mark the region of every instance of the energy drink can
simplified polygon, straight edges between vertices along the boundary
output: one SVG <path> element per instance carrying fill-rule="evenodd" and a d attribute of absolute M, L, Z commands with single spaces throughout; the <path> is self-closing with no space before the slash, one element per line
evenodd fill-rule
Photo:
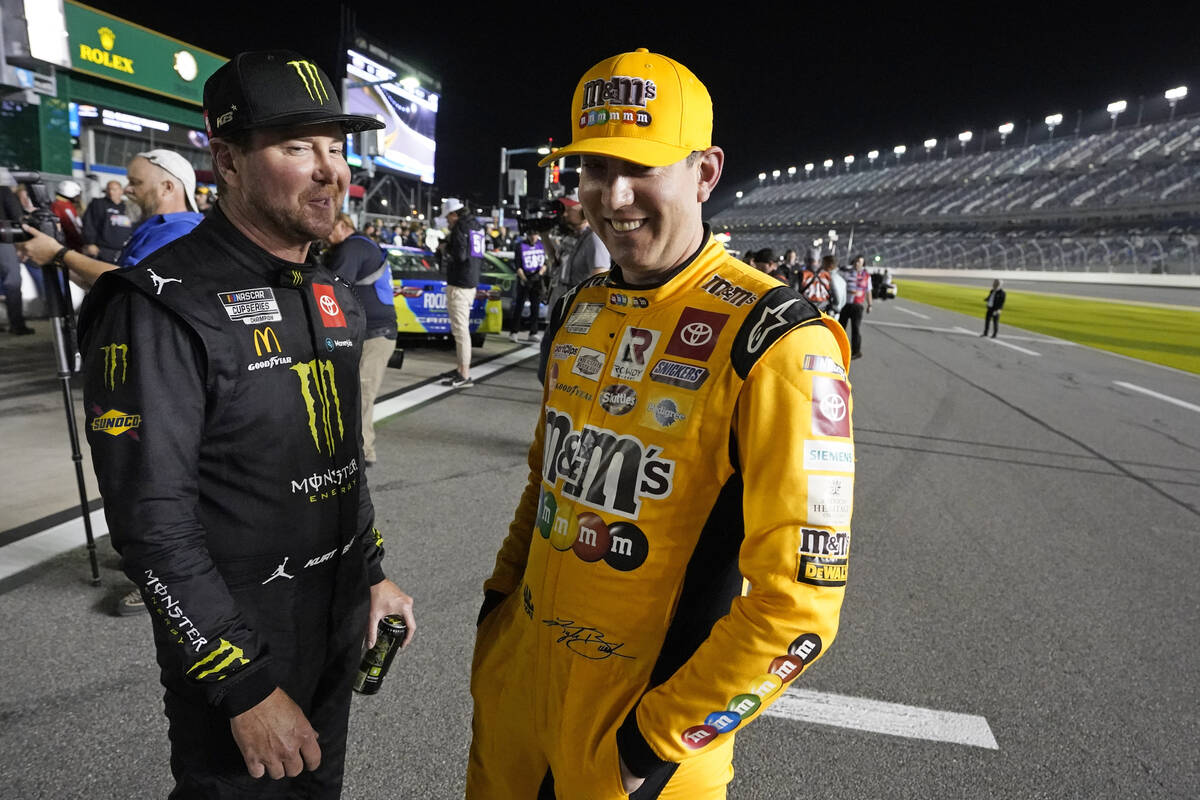
<path fill-rule="evenodd" d="M 353 688 L 358 693 L 367 695 L 377 693 L 397 652 L 407 637 L 408 630 L 403 618 L 398 615 L 389 615 L 379 621 L 376 644 L 364 654 Z"/>

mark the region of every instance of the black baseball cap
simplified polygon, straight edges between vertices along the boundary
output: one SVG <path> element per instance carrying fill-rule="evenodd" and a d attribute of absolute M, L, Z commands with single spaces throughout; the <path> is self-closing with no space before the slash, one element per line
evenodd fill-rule
<path fill-rule="evenodd" d="M 227 136 L 237 132 L 261 128 L 328 123 L 340 123 L 346 133 L 385 128 L 385 124 L 374 117 L 344 113 L 333 84 L 317 64 L 291 50 L 241 52 L 213 73 L 205 83 L 203 97 L 206 128 L 210 137 Z"/>

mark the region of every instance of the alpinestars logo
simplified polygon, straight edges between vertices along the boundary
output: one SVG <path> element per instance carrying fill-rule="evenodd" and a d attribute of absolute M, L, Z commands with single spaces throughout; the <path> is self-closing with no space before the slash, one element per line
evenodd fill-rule
<path fill-rule="evenodd" d="M 774 307 L 765 308 L 759 319 L 750 331 L 746 346 L 747 353 L 755 354 L 769 338 L 771 333 L 776 329 L 791 322 L 783 316 L 785 311 L 795 303 L 800 302 L 800 298 L 790 298 Z"/>
<path fill-rule="evenodd" d="M 104 369 L 104 383 L 106 388 L 113 391 L 117 384 L 117 368 L 120 367 L 120 384 L 124 385 L 127 375 L 127 360 L 129 347 L 125 344 L 119 344 L 113 343 L 100 348 L 104 353 L 105 364 Z"/>
<path fill-rule="evenodd" d="M 293 60 L 285 63 L 295 69 L 311 100 L 317 103 L 325 103 L 329 97 L 316 66 L 307 60 Z"/>
<path fill-rule="evenodd" d="M 318 452 L 322 452 L 322 439 L 327 447 L 326 452 L 332 454 L 335 448 L 334 425 L 336 421 L 337 434 L 336 441 L 344 439 L 344 430 L 333 361 L 314 360 L 289 367 L 300 379 L 300 390 L 306 406 L 309 429 Z"/>
<path fill-rule="evenodd" d="M 591 507 L 634 520 L 638 518 L 643 498 L 660 499 L 668 497 L 672 490 L 675 461 L 661 457 L 662 448 L 643 444 L 638 438 L 587 425 L 576 432 L 570 415 L 547 406 L 546 411 L 543 469 L 543 479 L 553 487 L 563 480 L 562 495 Z"/>

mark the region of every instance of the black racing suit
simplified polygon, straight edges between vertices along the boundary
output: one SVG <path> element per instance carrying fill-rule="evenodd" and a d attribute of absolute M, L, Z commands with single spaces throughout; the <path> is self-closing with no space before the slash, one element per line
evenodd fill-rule
<path fill-rule="evenodd" d="M 269 790 L 324 798 L 339 795 L 350 688 L 365 629 L 370 586 L 382 579 L 382 541 L 373 528 L 373 510 L 363 473 L 360 441 L 358 365 L 365 322 L 349 286 L 314 264 L 295 264 L 273 257 L 246 239 L 217 209 L 191 232 L 144 258 L 137 267 L 104 274 L 94 288 L 80 318 L 87 434 L 112 537 L 129 577 L 139 586 L 150 610 L 170 729 L 176 797 L 239 796 Z M 298 703 L 320 734 L 321 768 L 291 781 L 250 780 L 230 731 L 229 718 L 256 705 L 279 686 Z"/>

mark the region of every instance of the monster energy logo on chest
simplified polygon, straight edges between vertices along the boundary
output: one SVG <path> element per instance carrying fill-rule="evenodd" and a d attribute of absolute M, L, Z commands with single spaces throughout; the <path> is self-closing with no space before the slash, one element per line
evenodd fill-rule
<path fill-rule="evenodd" d="M 104 381 L 106 388 L 113 390 L 117 384 L 117 369 L 120 365 L 120 384 L 125 384 L 127 372 L 128 345 L 113 343 L 100 348 L 104 353 L 105 362 Z"/>
<path fill-rule="evenodd" d="M 337 441 L 344 439 L 344 430 L 333 362 L 325 360 L 314 360 L 290 366 L 291 370 L 296 373 L 300 381 L 300 390 L 306 406 L 309 429 L 318 452 L 322 452 L 321 443 L 323 438 L 326 445 L 328 454 L 332 454 L 336 446 L 333 429 L 335 420 L 337 429 Z"/>

